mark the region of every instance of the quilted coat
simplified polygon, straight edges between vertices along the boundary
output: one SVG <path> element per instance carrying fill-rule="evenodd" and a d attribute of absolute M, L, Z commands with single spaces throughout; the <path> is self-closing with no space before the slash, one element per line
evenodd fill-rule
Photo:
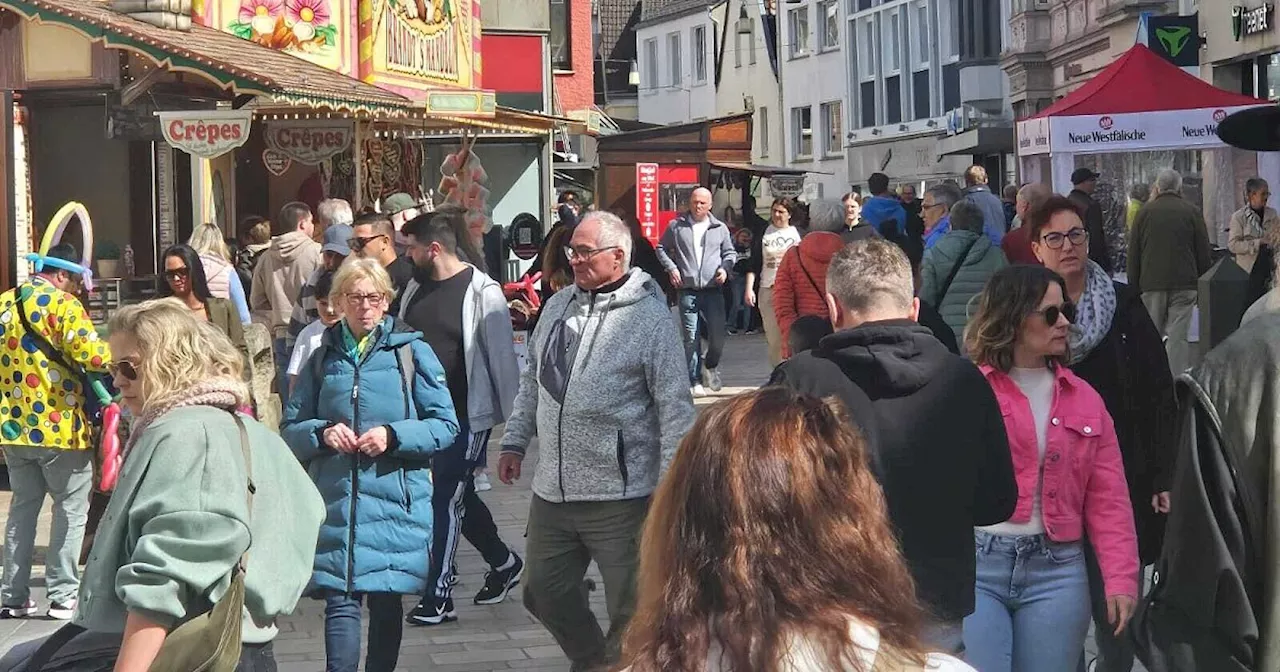
<path fill-rule="evenodd" d="M 800 243 L 787 250 L 780 264 L 773 289 L 774 293 L 773 301 L 775 313 L 781 332 L 781 339 L 784 346 L 784 355 L 789 356 L 786 346 L 791 325 L 801 316 L 812 315 L 827 317 L 829 312 L 825 298 L 827 270 L 832 258 L 846 244 L 838 234 L 818 230 L 805 236 Z"/>
<path fill-rule="evenodd" d="M 311 589 L 357 592 L 421 593 L 425 588 L 433 518 L 430 461 L 433 454 L 452 445 L 459 428 L 441 364 L 418 332 L 387 316 L 358 361 L 352 359 L 343 343 L 342 322 L 325 331 L 321 348 L 312 357 L 322 357 L 323 377 L 317 381 L 312 364 L 302 368 L 285 412 L 282 435 L 318 487 L 328 511 L 318 539 Z M 375 458 L 341 453 L 321 443 L 322 431 L 333 423 L 346 423 L 358 435 L 378 426 L 388 426 L 392 432 L 387 451 Z M 408 400 L 397 350 L 407 343 L 412 350 L 413 369 Z"/>
<path fill-rule="evenodd" d="M 970 313 L 969 302 L 981 292 L 986 282 L 996 272 L 1009 264 L 999 246 L 993 245 L 988 237 L 976 232 L 953 229 L 926 252 L 922 266 L 922 279 L 919 298 L 937 308 L 943 318 L 961 340 Z M 962 264 L 949 288 L 942 287 L 957 264 Z"/>

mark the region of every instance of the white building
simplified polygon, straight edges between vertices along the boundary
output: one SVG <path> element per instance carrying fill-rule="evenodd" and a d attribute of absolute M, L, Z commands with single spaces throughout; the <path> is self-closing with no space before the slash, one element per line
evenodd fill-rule
<path fill-rule="evenodd" d="M 724 45 L 717 69 L 715 115 L 719 117 L 744 113 L 753 113 L 752 163 L 784 167 L 787 163 L 783 137 L 783 113 L 781 109 L 781 91 L 773 49 L 776 44 L 776 17 L 767 11 L 762 0 L 726 0 L 714 8 L 713 15 L 720 28 L 719 42 Z M 767 193 L 759 201 L 768 207 Z"/>
<path fill-rule="evenodd" d="M 844 0 L 847 12 L 846 95 L 853 105 L 848 118 L 847 175 L 853 184 L 862 186 L 873 172 L 884 172 L 895 184 L 929 182 L 960 177 L 973 160 L 971 156 L 941 154 L 940 140 L 948 134 L 948 112 L 962 108 L 961 79 L 960 0 Z M 965 82 L 969 85 L 981 84 L 984 92 L 1001 83 Z M 989 74 L 1001 77 L 998 67 Z"/>
<path fill-rule="evenodd" d="M 709 3 L 705 0 L 646 0 L 642 2 L 641 19 L 637 25 L 636 38 L 640 80 L 638 110 L 639 121 L 658 124 L 676 124 L 713 118 L 716 113 L 716 96 L 714 79 L 717 30 Z"/>
<path fill-rule="evenodd" d="M 849 189 L 848 167 L 845 156 L 845 145 L 850 96 L 847 84 L 843 26 L 844 9 L 840 0 L 789 0 L 778 4 L 779 12 L 778 48 L 782 83 L 783 135 L 786 164 L 815 171 L 806 180 L 806 198 L 838 198 Z"/>

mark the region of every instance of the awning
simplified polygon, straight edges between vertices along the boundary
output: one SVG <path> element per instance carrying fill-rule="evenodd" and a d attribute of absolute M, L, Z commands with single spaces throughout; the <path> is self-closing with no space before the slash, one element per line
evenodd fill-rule
<path fill-rule="evenodd" d="M 985 127 L 975 128 L 950 136 L 939 138 L 937 145 L 937 154 L 942 155 L 984 155 L 1009 153 L 1014 151 L 1014 131 L 1013 126 L 1007 127 Z"/>
<path fill-rule="evenodd" d="M 834 174 L 829 172 L 803 168 L 775 166 L 736 162 L 714 162 L 710 164 L 722 169 L 746 172 L 762 176 L 785 175 L 802 175 L 807 173 L 820 174 Z"/>
<path fill-rule="evenodd" d="M 413 109 L 413 103 L 404 97 L 293 56 L 208 27 L 193 25 L 189 31 L 162 29 L 111 10 L 106 3 L 92 0 L 0 0 L 0 5 L 31 20 L 52 23 L 72 29 L 111 48 L 126 49 L 142 54 L 169 70 L 195 73 L 234 93 L 259 96 L 277 104 L 307 106 L 360 115 L 406 117 Z"/>
<path fill-rule="evenodd" d="M 453 117 L 444 116 L 435 118 L 457 122 L 462 125 L 472 126 L 510 133 L 543 135 L 562 127 L 567 129 L 569 133 L 585 133 L 585 127 L 583 122 L 565 117 L 549 115 L 507 107 L 499 105 L 495 107 L 493 119 Z"/>

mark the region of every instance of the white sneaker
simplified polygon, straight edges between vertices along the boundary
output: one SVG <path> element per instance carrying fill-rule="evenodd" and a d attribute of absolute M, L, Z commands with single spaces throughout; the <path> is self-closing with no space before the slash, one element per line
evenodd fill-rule
<path fill-rule="evenodd" d="M 708 392 L 701 383 L 697 383 L 699 384 L 694 384 L 691 388 L 691 395 L 695 398 L 702 398 L 707 396 Z"/>
<path fill-rule="evenodd" d="M 475 477 L 475 490 L 478 492 L 484 492 L 492 489 L 492 484 L 486 472 L 480 472 Z"/>
<path fill-rule="evenodd" d="M 30 617 L 35 615 L 39 612 L 36 603 L 33 599 L 28 599 L 23 606 L 6 606 L 0 607 L 0 620 L 9 619 L 21 619 Z"/>
<path fill-rule="evenodd" d="M 77 600 L 73 598 L 64 604 L 51 603 L 47 615 L 49 618 L 57 620 L 70 620 L 74 614 L 77 606 Z"/>

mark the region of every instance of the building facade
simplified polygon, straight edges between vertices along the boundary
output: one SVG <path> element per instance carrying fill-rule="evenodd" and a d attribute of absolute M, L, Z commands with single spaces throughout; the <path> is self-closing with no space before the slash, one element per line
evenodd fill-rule
<path fill-rule="evenodd" d="M 845 0 L 849 12 L 845 27 L 850 49 L 846 55 L 847 95 L 853 106 L 848 117 L 847 176 L 856 188 L 864 185 L 871 173 L 884 172 L 895 184 L 927 184 L 959 177 L 972 161 L 967 155 L 943 153 L 941 142 L 948 134 L 948 113 L 962 106 L 960 16 L 961 0 Z M 983 87 L 972 91 L 983 94 L 992 85 L 983 79 Z"/>
<path fill-rule="evenodd" d="M 666 125 L 706 120 L 715 116 L 716 109 L 715 70 L 718 34 L 710 5 L 703 0 L 676 0 L 665 2 L 643 2 L 641 18 L 635 34 L 639 65 L 638 118 L 641 122 Z"/>
<path fill-rule="evenodd" d="M 841 0 L 801 0 L 797 2 L 779 3 L 778 56 L 782 81 L 783 135 L 786 164 L 815 171 L 807 176 L 805 198 L 838 198 L 850 188 L 849 172 L 845 157 L 845 144 L 849 113 L 849 92 L 845 84 L 846 69 L 843 26 L 845 13 Z"/>
<path fill-rule="evenodd" d="M 753 115 L 752 163 L 769 165 L 787 165 L 783 136 L 782 90 L 778 76 L 776 18 L 760 0 L 728 0 L 715 8 L 715 15 L 721 30 L 720 43 L 724 45 L 716 70 L 716 93 L 715 116 L 749 113 Z"/>
<path fill-rule="evenodd" d="M 618 120 L 638 120 L 638 86 L 640 82 L 638 68 L 635 31 L 641 17 L 641 3 L 637 0 L 594 0 L 592 4 L 596 66 L 597 70 L 593 78 L 596 105 L 609 117 Z"/>

